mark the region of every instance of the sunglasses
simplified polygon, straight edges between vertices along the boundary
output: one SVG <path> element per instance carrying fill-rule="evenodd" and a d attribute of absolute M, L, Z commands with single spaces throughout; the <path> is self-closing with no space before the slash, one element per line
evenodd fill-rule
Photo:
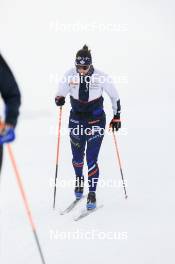
<path fill-rule="evenodd" d="M 84 70 L 88 70 L 90 66 L 91 65 L 83 65 L 85 66 L 80 65 L 76 65 L 76 67 L 79 71 L 80 69 Z"/>

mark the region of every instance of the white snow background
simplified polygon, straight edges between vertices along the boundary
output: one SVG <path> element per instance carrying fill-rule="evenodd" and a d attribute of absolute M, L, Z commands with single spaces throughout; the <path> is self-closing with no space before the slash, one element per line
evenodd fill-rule
<path fill-rule="evenodd" d="M 174 140 L 175 128 L 174 121 L 175 74 L 174 70 L 175 54 L 175 4 L 173 0 L 137 1 L 116 0 L 102 1 L 58 1 L 52 0 L 48 1 L 0 0 L 0 50 L 10 65 L 19 83 L 22 94 L 22 106 L 17 131 L 17 140 L 12 146 L 32 213 L 47 264 L 63 263 L 68 264 L 73 262 L 79 264 L 97 263 L 106 264 L 107 262 L 124 264 L 133 263 L 138 264 L 175 263 L 175 230 L 174 226 L 175 218 Z M 53 196 L 53 188 L 50 183 L 54 180 L 57 136 L 58 110 L 54 103 L 58 80 L 66 70 L 73 66 L 76 51 L 85 43 L 89 44 L 92 51 L 94 66 L 117 78 L 117 87 L 121 98 L 123 127 L 117 136 L 123 168 L 124 176 L 127 181 L 128 200 L 124 199 L 123 188 L 99 187 L 97 193 L 98 204 L 104 204 L 103 208 L 79 222 L 74 222 L 73 217 L 85 204 L 85 200 L 71 213 L 65 216 L 59 216 L 59 210 L 65 208 L 73 199 L 73 187 L 57 187 L 56 211 L 52 210 Z M 0 205 L 0 263 L 36 264 L 41 263 L 8 154 L 6 150 L 1 178 Z M 112 136 L 106 135 L 99 155 L 100 181 L 120 181 L 120 173 L 116 158 Z M 71 162 L 71 153 L 68 134 L 61 137 L 61 144 L 58 177 L 58 183 L 74 179 L 74 173 Z M 70 105 L 68 97 L 63 112 L 62 126 L 67 127 Z M 105 106 L 108 124 L 112 117 L 110 100 L 105 95 Z M 56 239 L 52 235 L 56 232 L 61 235 Z M 75 232 L 83 236 L 76 238 Z M 119 235 L 113 238 L 108 235 Z"/>

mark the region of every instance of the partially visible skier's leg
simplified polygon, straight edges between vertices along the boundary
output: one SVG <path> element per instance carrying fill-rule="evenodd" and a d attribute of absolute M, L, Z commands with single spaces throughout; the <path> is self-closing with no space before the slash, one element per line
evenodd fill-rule
<path fill-rule="evenodd" d="M 97 161 L 101 145 L 104 135 L 104 134 L 105 133 L 101 133 L 101 130 L 94 132 L 94 134 L 90 135 L 87 136 L 87 145 L 86 156 L 88 168 L 88 174 L 89 192 L 87 202 L 87 208 L 88 210 L 93 209 L 96 207 L 96 191 L 99 175 L 99 169 Z M 103 119 L 99 121 L 100 122 L 95 125 L 99 127 L 99 129 L 103 129 L 103 132 L 104 132 L 106 121 L 104 117 Z"/>
<path fill-rule="evenodd" d="M 70 132 L 70 138 L 72 153 L 73 159 L 72 157 L 72 162 L 74 169 L 76 177 L 75 188 L 75 193 L 76 199 L 81 199 L 83 195 L 84 185 L 83 167 L 84 163 L 84 155 L 86 140 L 83 134 L 81 134 L 81 131 L 79 131 L 80 124 L 79 121 L 74 119 L 70 116 L 69 124 Z"/>

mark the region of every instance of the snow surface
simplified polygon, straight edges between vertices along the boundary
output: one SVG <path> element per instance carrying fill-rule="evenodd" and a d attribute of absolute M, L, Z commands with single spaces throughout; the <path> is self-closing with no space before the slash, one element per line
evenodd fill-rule
<path fill-rule="evenodd" d="M 1 0 L 0 17 L 0 49 L 15 73 L 23 95 L 23 103 L 17 133 L 18 138 L 12 146 L 23 182 L 46 261 L 53 264 L 62 263 L 67 264 L 73 262 L 86 264 L 99 262 L 103 264 L 107 262 L 124 264 L 133 263 L 137 264 L 174 263 L 175 259 L 174 226 L 175 217 L 174 170 L 174 96 L 174 60 L 175 56 L 174 17 L 174 1 L 119 1 L 95 2 L 91 0 L 87 3 L 78 1 L 43 1 Z M 73 200 L 73 187 L 57 187 L 56 211 L 52 210 L 53 196 L 53 182 L 55 170 L 56 145 L 57 139 L 56 135 L 58 119 L 58 111 L 54 104 L 54 96 L 57 85 L 57 80 L 73 63 L 75 53 L 85 42 L 90 45 L 96 67 L 112 75 L 121 76 L 122 81 L 117 84 L 122 104 L 123 129 L 117 137 L 120 149 L 124 175 L 127 181 L 128 200 L 124 199 L 123 190 L 117 186 L 112 188 L 99 186 L 97 193 L 98 204 L 104 204 L 103 208 L 79 222 L 74 222 L 73 217 L 85 204 L 85 200 L 69 215 L 59 216 L 59 210 L 64 208 Z M 39 264 L 40 259 L 8 155 L 5 149 L 4 165 L 1 177 L 0 208 L 0 262 L 4 264 L 16 263 L 21 264 Z M 99 155 L 100 178 L 102 182 L 110 180 L 120 183 L 120 172 L 116 159 L 112 136 L 106 135 Z M 71 163 L 71 153 L 68 134 L 61 137 L 61 145 L 58 176 L 58 183 L 75 179 Z M 85 30 L 74 30 L 58 31 L 58 23 L 92 25 L 92 23 L 125 25 L 125 31 Z M 66 128 L 70 106 L 68 98 L 63 113 L 63 127 Z M 112 113 L 109 99 L 105 96 L 105 106 L 109 123 Z M 79 233 L 83 237 L 75 238 L 75 232 Z M 109 235 L 116 235 L 115 239 L 110 239 Z M 91 236 L 95 233 L 96 237 Z"/>

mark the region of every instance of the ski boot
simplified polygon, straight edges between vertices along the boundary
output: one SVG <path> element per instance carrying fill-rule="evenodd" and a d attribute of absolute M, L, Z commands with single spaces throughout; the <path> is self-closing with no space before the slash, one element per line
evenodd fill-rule
<path fill-rule="evenodd" d="M 84 177 L 76 177 L 75 191 L 74 189 L 74 191 L 76 199 L 79 200 L 82 198 L 84 189 Z"/>
<path fill-rule="evenodd" d="M 86 204 L 87 210 L 91 210 L 96 208 L 96 193 L 94 192 L 89 192 L 87 199 L 87 206 Z"/>

